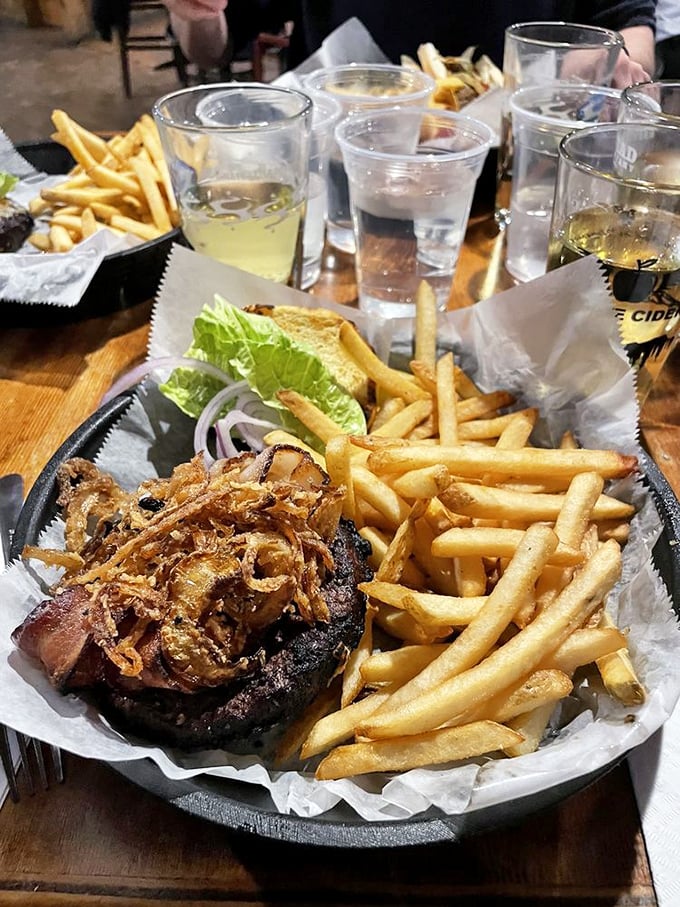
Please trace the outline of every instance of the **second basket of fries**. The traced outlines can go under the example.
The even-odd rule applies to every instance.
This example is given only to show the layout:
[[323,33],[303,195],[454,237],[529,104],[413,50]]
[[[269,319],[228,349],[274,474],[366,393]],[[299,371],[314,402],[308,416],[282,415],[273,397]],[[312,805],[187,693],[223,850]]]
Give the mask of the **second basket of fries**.
[[32,177],[21,192],[35,225],[26,242],[26,249],[49,256],[63,256],[67,253],[94,248],[101,261],[79,301],[80,309],[89,313],[105,312],[111,308],[133,304],[152,297],[156,289],[172,242],[179,239],[177,207],[155,125],[150,115],[143,115],[127,133],[104,137],[88,130],[62,110],[54,110],[51,117],[54,130],[49,141],[26,143],[17,149],[45,178]]

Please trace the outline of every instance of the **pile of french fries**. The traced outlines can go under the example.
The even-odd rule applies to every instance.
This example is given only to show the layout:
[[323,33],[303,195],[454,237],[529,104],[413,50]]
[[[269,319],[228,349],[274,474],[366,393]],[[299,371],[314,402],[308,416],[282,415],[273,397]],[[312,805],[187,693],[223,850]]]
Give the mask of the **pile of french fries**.
[[[625,544],[634,507],[605,493],[605,482],[631,474],[637,459],[608,450],[579,449],[569,434],[556,449],[534,448],[529,439],[539,413],[534,409],[507,410],[514,398],[506,392],[482,393],[448,354],[436,359],[436,306],[431,288],[422,283],[417,300],[416,357],[408,374],[383,364],[349,322],[341,327],[342,344],[377,386],[379,405],[366,436],[349,436],[306,399],[291,391],[280,391],[280,399],[325,445],[324,456],[307,448],[345,493],[344,513],[371,544],[374,579],[361,585],[369,603],[363,637],[346,662],[339,689],[331,686],[284,738],[277,753],[282,763],[323,755],[315,774],[321,780],[449,763],[479,755],[516,756],[537,749],[557,703],[572,692],[574,672],[587,666],[598,672],[607,691],[630,707],[643,703],[646,694],[631,664],[625,633],[614,625],[603,606],[621,571],[621,546]],[[302,444],[284,431],[272,431],[265,442]]]
[[406,55],[402,55],[401,61],[402,65],[412,68],[420,69],[435,80],[436,86],[431,99],[431,106],[457,111],[492,88],[503,87],[503,74],[488,56],[483,55],[473,63],[474,47],[469,47],[459,56],[443,56],[433,43],[426,43],[419,46],[417,52],[417,62]]
[[77,164],[60,185],[41,190],[40,195],[29,203],[30,214],[47,220],[48,232],[35,231],[28,241],[42,252],[68,252],[75,244],[105,228],[118,235],[131,234],[144,241],[153,240],[172,230],[179,222],[178,210],[156,126],[149,115],[142,116],[127,134],[117,135],[107,141],[78,124],[63,111],[55,110],[51,117],[56,130],[50,138],[68,149]]

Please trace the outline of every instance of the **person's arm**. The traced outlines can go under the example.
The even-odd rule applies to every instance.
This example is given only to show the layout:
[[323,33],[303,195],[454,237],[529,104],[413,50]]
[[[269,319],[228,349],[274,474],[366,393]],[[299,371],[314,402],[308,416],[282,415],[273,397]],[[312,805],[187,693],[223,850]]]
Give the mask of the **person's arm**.
[[624,39],[628,54],[621,54],[616,66],[613,77],[613,83],[614,87],[624,88],[637,82],[646,81],[652,77],[655,67],[655,52],[654,33],[650,27],[645,25],[637,25],[626,28],[622,28],[620,32]]
[[163,0],[169,11],[172,29],[186,58],[202,69],[208,69],[219,65],[223,58],[227,45],[228,35],[225,12],[227,0]]
[[654,35],[656,0],[576,0],[575,9],[576,21],[607,28],[620,32],[624,39],[627,51],[620,54],[613,76],[613,87],[623,88],[636,82],[649,80],[655,69],[654,54]]

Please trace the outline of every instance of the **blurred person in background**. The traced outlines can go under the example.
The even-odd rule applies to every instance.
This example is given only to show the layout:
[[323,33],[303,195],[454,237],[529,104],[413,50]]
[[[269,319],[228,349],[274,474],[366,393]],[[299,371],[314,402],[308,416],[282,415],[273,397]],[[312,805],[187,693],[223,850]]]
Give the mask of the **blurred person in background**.
[[[432,41],[444,55],[459,53],[469,45],[475,45],[501,66],[505,27],[517,22],[540,21],[567,21],[600,26],[621,32],[626,44],[615,69],[613,84],[618,88],[649,79],[655,68],[655,0],[500,0],[486,0],[475,7],[457,7],[449,0],[391,0],[385,3],[374,0],[250,0],[250,4],[262,17],[260,30],[271,30],[272,23],[295,22],[288,59],[291,66],[295,66],[316,50],[331,31],[353,16],[360,19],[387,56],[396,63],[402,54],[415,55],[419,44]],[[247,0],[220,0],[163,0],[170,11],[173,29],[186,56],[204,69],[214,65],[227,53],[229,11],[235,3],[248,4]],[[680,0],[668,0],[677,7]]]
[[676,80],[680,79],[680,0],[657,0],[656,18],[657,26],[656,38],[657,66],[656,76],[663,79]]

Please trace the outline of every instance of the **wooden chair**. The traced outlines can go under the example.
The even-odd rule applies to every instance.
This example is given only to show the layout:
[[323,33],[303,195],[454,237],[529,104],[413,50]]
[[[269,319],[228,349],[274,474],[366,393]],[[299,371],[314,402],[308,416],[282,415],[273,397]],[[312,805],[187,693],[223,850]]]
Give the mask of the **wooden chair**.
[[164,23],[169,26],[169,17],[166,6],[158,0],[130,0],[130,27],[125,30],[121,28],[117,29],[118,35],[122,75],[124,91],[127,98],[132,98],[132,93],[129,54],[134,51],[164,51],[169,52],[171,56],[170,60],[159,65],[158,69],[172,66],[176,69],[179,81],[183,87],[188,86],[187,62],[177,42],[167,28],[164,32],[156,34],[146,34],[134,31],[132,22],[135,13],[153,10],[162,10],[164,14]]

